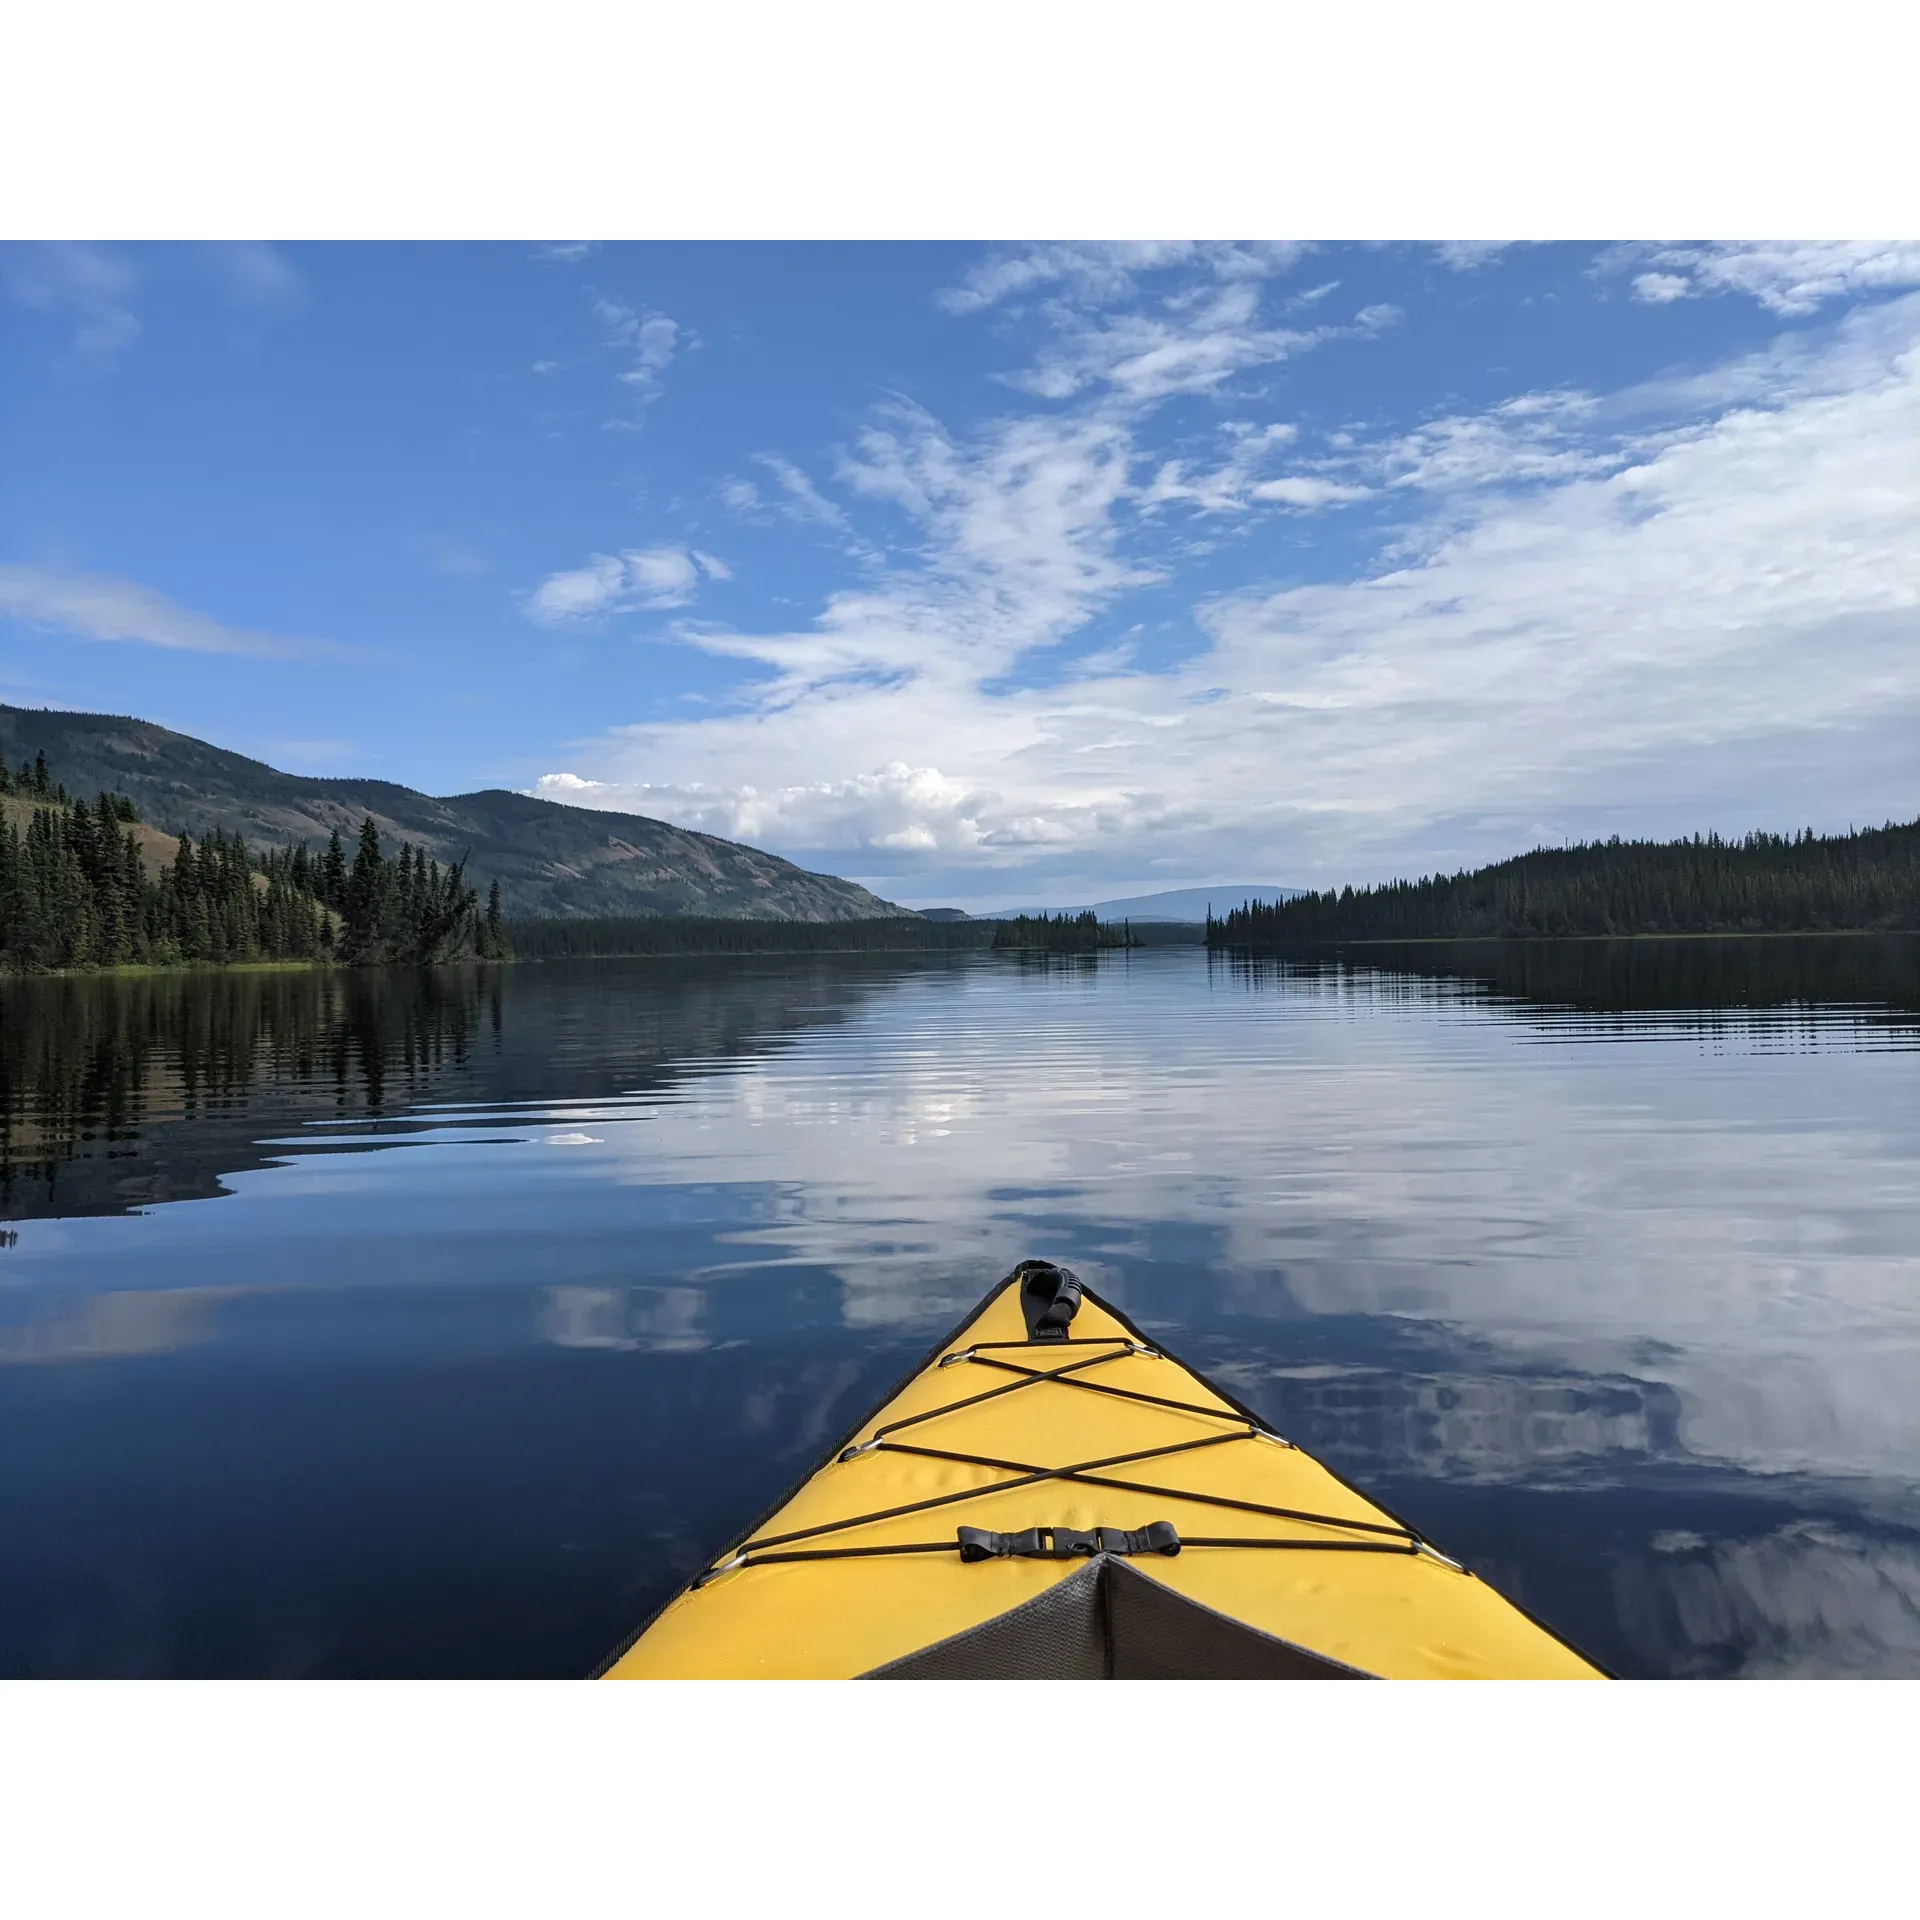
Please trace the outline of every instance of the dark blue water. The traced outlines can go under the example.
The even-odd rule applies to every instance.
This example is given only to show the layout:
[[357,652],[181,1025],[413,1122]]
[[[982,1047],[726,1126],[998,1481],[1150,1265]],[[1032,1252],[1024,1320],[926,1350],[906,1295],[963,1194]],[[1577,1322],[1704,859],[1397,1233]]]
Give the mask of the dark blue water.
[[280,975],[0,983],[0,1672],[11,1674],[566,1674],[583,1672],[856,1419],[1018,1257],[1058,1257],[1307,1445],[1612,1667],[1642,1675],[1920,1673],[1920,942],[1832,940],[1413,950],[1293,967],[1164,950],[1042,965],[1012,959],[641,962],[366,977]]

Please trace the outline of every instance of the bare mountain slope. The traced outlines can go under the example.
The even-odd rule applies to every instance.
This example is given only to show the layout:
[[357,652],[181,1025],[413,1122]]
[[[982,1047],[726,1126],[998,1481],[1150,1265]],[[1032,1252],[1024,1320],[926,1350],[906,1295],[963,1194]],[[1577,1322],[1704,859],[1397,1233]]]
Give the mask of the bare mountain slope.
[[563,806],[498,789],[439,799],[384,781],[302,778],[139,719],[0,706],[0,748],[10,769],[43,750],[52,773],[72,792],[90,797],[102,788],[127,794],[147,821],[171,834],[235,830],[254,843],[322,845],[335,828],[349,842],[369,813],[383,832],[424,846],[444,863],[470,854],[470,872],[482,888],[497,878],[508,913],[565,917],[672,914],[820,921],[874,917],[903,911],[849,881],[808,872],[762,851],[639,816]]

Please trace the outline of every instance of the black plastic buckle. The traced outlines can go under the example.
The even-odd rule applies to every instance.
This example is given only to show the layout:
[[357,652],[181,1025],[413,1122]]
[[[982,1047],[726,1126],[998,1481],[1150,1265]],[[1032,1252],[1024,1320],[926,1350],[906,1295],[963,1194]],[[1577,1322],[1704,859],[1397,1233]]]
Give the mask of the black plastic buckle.
[[956,1530],[961,1560],[971,1563],[998,1557],[1025,1557],[1061,1559],[1109,1554],[1122,1556],[1149,1553],[1173,1556],[1181,1551],[1179,1536],[1172,1522],[1158,1521],[1133,1531],[1105,1525],[1089,1531],[1037,1526],[1014,1534],[962,1526]]

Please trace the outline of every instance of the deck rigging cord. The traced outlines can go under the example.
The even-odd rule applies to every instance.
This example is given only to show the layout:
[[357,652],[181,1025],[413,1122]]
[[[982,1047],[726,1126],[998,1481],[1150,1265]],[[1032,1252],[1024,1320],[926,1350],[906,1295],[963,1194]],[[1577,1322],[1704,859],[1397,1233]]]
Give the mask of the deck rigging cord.
[[[1457,1568],[1414,1529],[1102,1476],[1102,1470],[1248,1439],[1291,1445],[1255,1417],[1232,1408],[1203,1406],[1083,1379],[1085,1369],[1128,1356],[1163,1358],[1156,1348],[1120,1335],[1076,1340],[1062,1332],[1021,1341],[981,1342],[941,1358],[938,1369],[965,1362],[1014,1373],[1020,1377],[958,1401],[884,1424],[867,1441],[847,1447],[837,1456],[837,1465],[877,1452],[894,1452],[1008,1473],[1012,1478],[745,1542],[691,1582],[695,1591],[726,1573],[762,1564],[906,1554],[957,1553],[965,1560],[1005,1556],[1063,1558],[1098,1552],[1177,1553],[1189,1547],[1426,1555]],[[895,1441],[889,1435],[1045,1383],[1094,1392],[1232,1424],[1235,1430],[1060,1466],[1043,1466]],[[1340,1530],[1340,1538],[1180,1536],[1168,1522],[1156,1522],[1137,1534],[1156,1536],[1155,1546],[1128,1546],[1138,1536],[1110,1526],[1084,1533],[1062,1528],[1032,1528],[1017,1536],[964,1527],[948,1540],[858,1546],[796,1547],[801,1542],[1046,1482],[1059,1480]],[[1057,1348],[1064,1346],[1112,1348],[1057,1368],[1031,1367],[985,1357],[986,1350]],[[1020,1543],[983,1547],[982,1541]]]

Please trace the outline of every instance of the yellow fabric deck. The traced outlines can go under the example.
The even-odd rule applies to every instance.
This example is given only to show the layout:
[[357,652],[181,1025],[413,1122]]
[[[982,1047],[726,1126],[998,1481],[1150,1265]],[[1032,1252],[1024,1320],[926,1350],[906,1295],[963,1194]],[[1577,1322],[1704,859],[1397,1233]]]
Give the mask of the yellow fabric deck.
[[[857,1442],[906,1417],[950,1406],[1017,1379],[989,1362],[1053,1371],[1107,1351],[1119,1355],[1083,1369],[1087,1381],[1209,1409],[1192,1414],[1043,1381],[915,1425],[897,1440],[1034,1468],[1055,1468],[1222,1433],[1239,1437],[1192,1451],[1096,1471],[1156,1489],[1146,1494],[1053,1479],[1000,1490],[1010,1472],[884,1450],[828,1461],[741,1547],[749,1561],[677,1597],[608,1671],[608,1677],[855,1677],[998,1616],[1074,1574],[1085,1562],[1011,1558],[964,1563],[955,1551],[752,1565],[753,1542],[943,1495],[967,1495],[953,1503],[791,1543],[789,1550],[952,1541],[960,1525],[1014,1532],[1035,1526],[1139,1528],[1164,1519],[1189,1536],[1332,1540],[1367,1536],[1208,1504],[1207,1495],[1392,1526],[1392,1520],[1299,1449],[1260,1433],[1194,1373],[1169,1357],[1125,1351],[1129,1330],[1089,1293],[1071,1327],[1071,1344],[1014,1347],[941,1366],[937,1357],[861,1427]],[[1174,1557],[1135,1555],[1126,1564],[1195,1601],[1321,1656],[1384,1678],[1600,1677],[1597,1670],[1476,1578],[1429,1554],[1192,1547]],[[1015,1280],[944,1347],[941,1356],[1027,1338]]]

